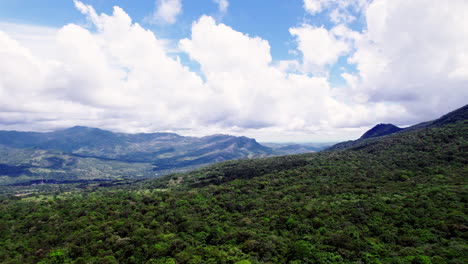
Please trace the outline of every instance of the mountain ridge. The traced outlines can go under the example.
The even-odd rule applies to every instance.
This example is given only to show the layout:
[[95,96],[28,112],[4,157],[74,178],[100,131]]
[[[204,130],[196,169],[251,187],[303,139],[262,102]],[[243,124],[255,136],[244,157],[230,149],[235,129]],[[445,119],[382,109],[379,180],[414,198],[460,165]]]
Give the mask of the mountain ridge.
[[[201,145],[212,144],[228,140],[233,141],[237,141],[241,144],[245,144],[248,140],[252,146],[258,148],[260,154],[267,154],[271,149],[261,146],[253,139],[245,137],[238,137],[227,135],[216,135],[201,137],[186,137],[173,133],[139,133],[135,134],[123,133],[117,133],[97,128],[80,126],[76,126],[66,129],[49,132],[30,132],[8,131],[0,131],[0,144],[8,147],[19,148],[36,148],[50,150],[58,150],[73,154],[96,156],[106,158],[119,158],[119,151],[123,148],[127,148],[127,156],[133,152],[155,152],[166,146],[174,143],[192,149],[196,149]],[[149,162],[155,161],[147,156],[143,161]],[[20,140],[13,140],[18,137]],[[188,146],[191,144],[195,146]]]
[[21,181],[25,182],[29,181],[34,182],[38,177],[53,180],[62,180],[93,179],[130,178],[139,177],[150,178],[174,172],[181,172],[218,162],[236,159],[246,159],[295,153],[291,150],[277,150],[258,143],[255,139],[242,136],[237,136],[218,134],[201,137],[187,137],[172,133],[163,132],[130,134],[83,126],[75,126],[69,128],[48,132],[42,132],[0,131],[0,158],[2,158],[0,170],[0,183],[11,184]]
[[[468,104],[464,106],[454,110],[434,120],[422,122],[402,129],[395,126],[397,129],[393,128],[394,125],[386,126],[389,124],[384,124],[383,131],[385,132],[388,127],[394,132],[381,134],[382,130],[380,130],[378,125],[367,131],[357,140],[351,140],[338,143],[326,149],[326,151],[330,151],[355,147],[380,138],[391,136],[396,134],[405,133],[426,128],[441,126],[458,122],[465,121],[465,123],[468,118]],[[371,136],[376,128],[378,129],[377,135],[366,137],[364,137],[366,134]]]

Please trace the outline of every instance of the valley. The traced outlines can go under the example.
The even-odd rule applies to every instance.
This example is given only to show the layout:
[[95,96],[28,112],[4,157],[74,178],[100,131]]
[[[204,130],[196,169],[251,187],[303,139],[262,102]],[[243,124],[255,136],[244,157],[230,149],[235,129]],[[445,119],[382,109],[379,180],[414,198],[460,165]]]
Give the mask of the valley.
[[138,180],[152,178],[176,172],[182,172],[187,171],[218,162],[236,159],[248,159],[316,151],[324,148],[326,144],[319,144],[315,146],[282,144],[269,147],[259,144],[252,138],[223,135],[213,135],[200,138],[192,137],[186,137],[171,133],[158,133],[134,134],[116,133],[96,128],[78,126],[67,129],[48,133],[8,131],[0,131],[0,186],[13,185],[31,185],[39,182],[43,184],[65,184],[69,182],[81,182],[101,180],[119,182],[123,180]]

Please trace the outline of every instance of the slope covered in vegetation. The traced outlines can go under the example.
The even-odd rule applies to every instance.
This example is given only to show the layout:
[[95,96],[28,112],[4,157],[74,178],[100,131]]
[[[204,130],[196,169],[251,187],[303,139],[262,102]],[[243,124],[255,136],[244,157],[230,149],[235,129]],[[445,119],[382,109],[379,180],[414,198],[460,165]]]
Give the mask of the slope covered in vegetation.
[[0,203],[0,262],[5,263],[448,263],[464,263],[468,261],[467,231],[468,119],[458,120],[398,133],[353,145],[348,149],[308,154],[260,159],[225,162],[186,174],[177,174],[129,185],[39,196],[3,197]]

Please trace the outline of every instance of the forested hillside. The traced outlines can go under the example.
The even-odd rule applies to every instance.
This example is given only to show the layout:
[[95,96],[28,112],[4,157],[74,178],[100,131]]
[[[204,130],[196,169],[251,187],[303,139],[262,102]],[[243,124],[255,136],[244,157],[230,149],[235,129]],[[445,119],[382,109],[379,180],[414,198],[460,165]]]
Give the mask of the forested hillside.
[[[0,204],[0,263],[277,263],[468,263],[468,219],[467,212],[468,190],[468,119],[455,117],[452,121],[441,122],[361,142],[340,150],[280,157],[225,162],[185,174],[176,174],[128,185],[51,194],[2,197]],[[466,115],[466,107],[459,110],[457,117]]]

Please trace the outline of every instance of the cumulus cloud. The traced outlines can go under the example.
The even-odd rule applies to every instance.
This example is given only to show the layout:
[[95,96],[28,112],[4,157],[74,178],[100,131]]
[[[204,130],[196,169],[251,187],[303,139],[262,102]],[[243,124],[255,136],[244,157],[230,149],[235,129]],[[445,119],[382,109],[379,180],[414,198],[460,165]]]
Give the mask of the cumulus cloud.
[[213,0],[217,5],[218,3],[218,8],[221,13],[226,13],[228,8],[229,4],[228,0]]
[[[330,130],[334,127],[359,126],[368,121],[374,122],[378,116],[371,114],[373,110],[384,110],[388,108],[384,105],[369,105],[356,109],[336,100],[334,96],[334,91],[325,77],[296,73],[288,73],[288,69],[298,62],[290,61],[285,62],[286,66],[273,63],[269,43],[261,38],[249,36],[221,23],[217,24],[213,18],[204,16],[193,24],[191,38],[181,40],[179,44],[181,50],[185,51],[194,60],[200,64],[202,72],[206,78],[206,83],[214,93],[213,105],[220,110],[207,115],[206,121],[210,124],[217,123],[222,126],[229,127],[237,126],[243,129],[260,129],[269,133],[275,130],[288,131],[323,131]],[[363,112],[367,113],[365,122],[361,117]]]
[[464,13],[468,8],[468,2],[461,0],[446,1],[428,0],[417,0],[408,2],[403,0],[379,0],[372,3],[366,11],[367,25],[368,29],[356,43],[357,50],[348,61],[354,63],[359,71],[360,82],[357,86],[359,90],[352,90],[366,97],[368,102],[384,102],[398,104],[404,107],[410,114],[408,122],[412,122],[430,117],[432,118],[465,104],[468,97],[468,55],[468,29],[467,25],[468,19]]
[[182,11],[182,4],[181,0],[156,0],[154,13],[146,20],[151,23],[164,24],[175,24],[177,17]]
[[33,25],[24,25],[4,22],[0,22],[0,31],[9,36],[29,49],[33,49],[35,51],[35,55],[42,56],[47,56],[48,59],[55,59],[54,54],[56,50],[56,46],[53,45],[55,36],[58,29],[41,26]]
[[347,53],[350,49],[348,43],[342,40],[337,34],[322,27],[316,27],[305,24],[303,26],[290,29],[290,33],[295,36],[298,44],[298,48],[301,52],[303,56],[303,62],[305,70],[311,72],[323,72],[325,67],[333,64],[337,61],[339,57]]
[[[155,37],[153,33],[132,22],[130,17],[120,8],[115,7],[112,15],[97,15],[93,8],[76,1],[77,8],[90,19],[95,27],[95,32],[74,24],[65,25],[56,34],[53,44],[57,47],[55,51],[57,59],[53,61],[40,58],[5,33],[0,33],[1,59],[0,68],[1,76],[0,81],[1,93],[9,96],[2,96],[3,106],[10,112],[24,112],[28,117],[29,127],[56,126],[71,124],[98,125],[113,128],[132,127],[148,129],[152,126],[162,128],[175,127],[181,124],[190,124],[197,119],[197,112],[209,92],[205,87],[201,78],[181,64],[179,60],[168,55],[165,42]],[[2,112],[2,118],[7,116]],[[15,115],[9,115],[11,120]],[[45,121],[44,116],[50,117]]]
[[[340,75],[349,85],[334,90],[334,97],[353,106],[356,111],[362,106],[362,120],[377,118],[384,122],[395,121],[399,124],[409,124],[433,118],[465,104],[468,93],[467,86],[468,63],[467,56],[467,19],[463,13],[468,7],[468,2],[460,0],[442,2],[430,0],[404,1],[378,0],[372,1],[358,0],[318,1],[304,1],[304,9],[313,15],[327,10],[331,20],[338,25],[331,28],[317,27],[305,24],[301,27],[291,28],[290,33],[295,37],[302,55],[304,69],[313,73],[317,68],[327,72],[327,65],[334,65],[340,56],[348,57],[348,62],[356,67],[357,73],[344,72]],[[353,31],[346,24],[356,19],[353,15],[359,15],[365,18],[366,26],[362,32]]]
[[0,30],[0,58],[2,58],[2,62],[0,64],[0,98],[1,104],[0,108],[4,111],[25,111],[28,109],[28,105],[21,103],[23,99],[30,100],[35,96],[41,93],[42,85],[45,73],[41,66],[41,64],[29,51],[29,50],[21,46],[18,42],[11,38],[5,33]]

